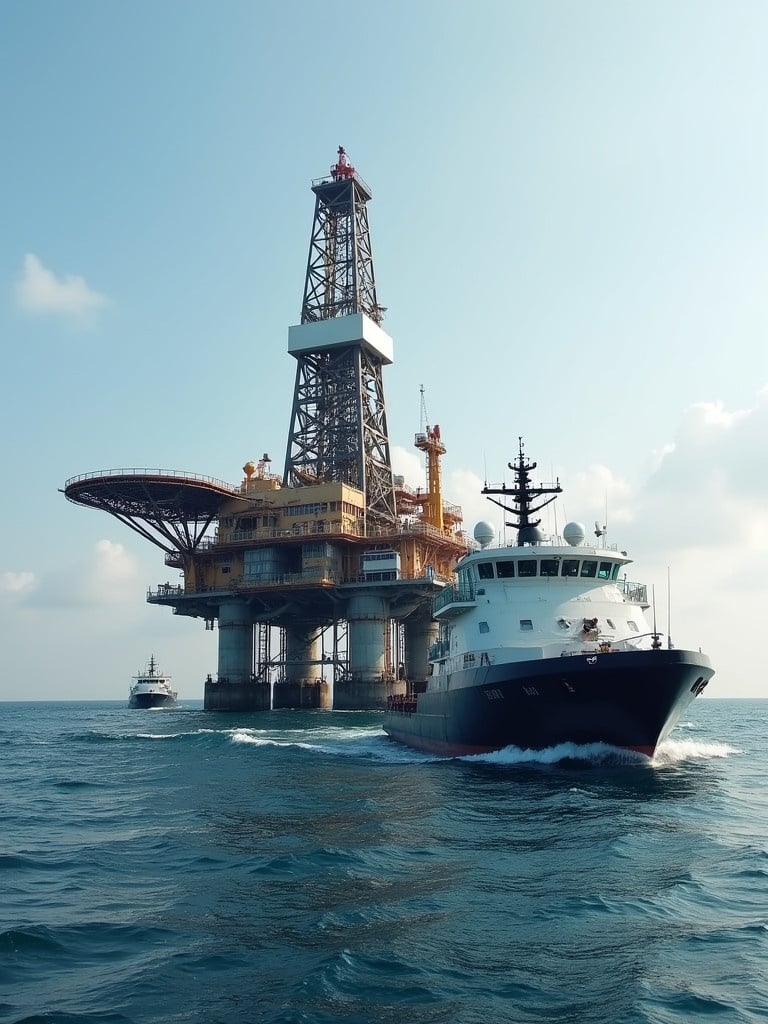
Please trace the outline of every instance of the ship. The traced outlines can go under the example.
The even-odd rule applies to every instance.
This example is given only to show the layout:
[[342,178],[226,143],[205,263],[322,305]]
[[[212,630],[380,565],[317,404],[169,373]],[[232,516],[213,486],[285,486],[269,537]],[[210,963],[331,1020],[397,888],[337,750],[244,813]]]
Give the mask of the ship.
[[153,654],[145,671],[135,676],[129,695],[129,708],[136,709],[167,708],[176,706],[178,694],[171,687],[171,678],[159,671]]
[[389,697],[382,728],[390,738],[415,749],[443,756],[477,755],[510,747],[538,751],[566,744],[581,747],[598,744],[651,757],[692,702],[703,692],[715,672],[708,656],[698,651],[678,649],[656,627],[655,598],[649,603],[647,585],[629,581],[626,570],[633,560],[606,540],[607,526],[595,523],[595,544],[586,544],[587,531],[580,522],[567,522],[560,535],[544,536],[537,513],[563,492],[559,482],[539,487],[531,481],[537,463],[528,461],[521,437],[517,457],[507,465],[514,475],[513,486],[483,487],[482,494],[512,516],[513,543],[492,545],[497,534],[488,522],[477,523],[473,536],[478,545],[457,561],[455,582],[437,594],[431,611],[439,629],[429,651],[427,680],[408,685],[405,693]]

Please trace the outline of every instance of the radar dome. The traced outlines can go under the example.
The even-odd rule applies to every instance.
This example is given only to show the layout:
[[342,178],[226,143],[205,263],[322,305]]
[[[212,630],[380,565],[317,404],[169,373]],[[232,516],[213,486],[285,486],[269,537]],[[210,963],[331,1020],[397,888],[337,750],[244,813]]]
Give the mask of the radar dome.
[[493,527],[489,522],[481,521],[475,525],[473,533],[474,539],[480,544],[481,548],[486,548],[493,540],[495,536],[495,531]]
[[542,532],[536,526],[530,525],[519,528],[517,541],[518,545],[530,544],[531,545],[540,545],[544,539]]
[[573,546],[578,546],[584,543],[586,532],[583,524],[576,522],[568,522],[563,529],[563,536],[568,545]]
[[246,477],[250,478],[254,473],[256,469],[256,464],[252,461],[248,461],[243,468],[243,472],[245,473]]

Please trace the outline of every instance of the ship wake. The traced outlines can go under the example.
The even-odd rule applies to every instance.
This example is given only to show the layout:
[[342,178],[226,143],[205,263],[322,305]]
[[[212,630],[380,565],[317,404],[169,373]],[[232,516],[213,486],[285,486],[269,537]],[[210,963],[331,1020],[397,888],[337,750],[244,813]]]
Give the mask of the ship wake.
[[572,763],[597,766],[644,765],[659,767],[685,762],[715,758],[724,758],[741,752],[737,749],[722,742],[708,742],[690,739],[678,740],[667,740],[660,745],[652,759],[640,753],[602,743],[582,744],[564,743],[540,750],[524,749],[512,746],[490,753],[464,756],[460,759],[474,763],[479,762],[502,765],[537,764],[548,765]]

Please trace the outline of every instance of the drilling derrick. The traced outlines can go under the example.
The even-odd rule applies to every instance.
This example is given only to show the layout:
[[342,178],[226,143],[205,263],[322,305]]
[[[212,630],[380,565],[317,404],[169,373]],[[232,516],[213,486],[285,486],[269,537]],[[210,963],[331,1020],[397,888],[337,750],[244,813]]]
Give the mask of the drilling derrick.
[[383,367],[393,362],[393,342],[381,327],[384,310],[377,300],[366,205],[372,194],[340,148],[329,175],[312,183],[315,205],[300,323],[289,328],[288,350],[298,364],[283,474],[272,473],[269,454],[245,464],[239,486],[176,471],[107,470],[71,478],[64,487],[68,500],[105,511],[163,549],[166,567],[179,570],[184,579],[148,590],[147,600],[216,628],[218,636],[217,672],[205,679],[204,708],[211,711],[256,711],[280,708],[384,709],[389,696],[426,686],[430,649],[438,634],[431,604],[442,588],[453,581],[456,562],[471,543],[461,529],[461,509],[443,501],[439,461],[446,451],[437,426],[427,427],[422,388],[422,422],[415,446],[426,455],[427,486],[414,489],[392,474],[382,378]]
[[292,412],[286,451],[284,487],[336,482],[354,487],[364,495],[365,527],[395,524],[396,512],[381,367],[392,362],[392,339],[380,328],[384,308],[378,305],[366,205],[372,196],[369,188],[349,163],[343,147],[338,148],[338,162],[331,167],[330,175],[311,184],[316,198],[300,324],[289,329],[289,351],[297,360]]

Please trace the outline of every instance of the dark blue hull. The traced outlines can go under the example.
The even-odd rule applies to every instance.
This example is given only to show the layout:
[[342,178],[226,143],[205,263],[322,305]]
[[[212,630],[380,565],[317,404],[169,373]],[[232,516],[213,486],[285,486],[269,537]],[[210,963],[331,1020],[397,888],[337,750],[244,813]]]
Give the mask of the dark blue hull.
[[455,672],[446,678],[444,689],[432,690],[437,677],[431,678],[428,690],[409,699],[393,698],[384,718],[383,730],[393,739],[420,750],[450,756],[482,753],[513,746],[525,749],[543,749],[565,743],[583,744],[602,743],[651,755],[714,673],[708,658],[700,653],[664,649],[564,657],[476,668]]
[[176,706],[176,700],[172,697],[158,693],[141,693],[130,697],[129,702],[129,708],[134,709],[149,709],[162,707],[171,708]]

